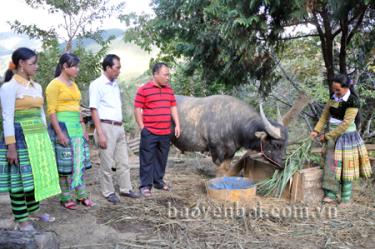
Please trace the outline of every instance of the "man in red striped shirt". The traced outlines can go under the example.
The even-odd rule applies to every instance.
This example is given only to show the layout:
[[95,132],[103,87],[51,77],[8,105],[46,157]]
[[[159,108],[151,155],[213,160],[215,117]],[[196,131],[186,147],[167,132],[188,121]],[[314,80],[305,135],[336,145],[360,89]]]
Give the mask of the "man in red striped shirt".
[[171,117],[175,123],[174,134],[178,138],[181,131],[174,92],[169,84],[170,74],[168,66],[164,63],[157,63],[152,67],[153,80],[147,83],[138,89],[135,99],[134,105],[135,107],[134,112],[135,118],[141,130],[140,155],[140,189],[143,196],[150,197],[152,187],[163,190],[169,191],[170,187],[165,183],[163,179],[167,162],[172,132]]

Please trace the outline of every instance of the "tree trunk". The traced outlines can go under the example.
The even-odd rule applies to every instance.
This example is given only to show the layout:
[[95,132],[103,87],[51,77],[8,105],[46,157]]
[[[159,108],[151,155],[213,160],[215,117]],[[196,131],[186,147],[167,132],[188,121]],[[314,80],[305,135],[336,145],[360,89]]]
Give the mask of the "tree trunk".
[[70,53],[72,50],[72,38],[70,38],[67,42],[66,44],[65,51],[66,52]]
[[[316,26],[319,36],[321,43],[322,53],[326,70],[326,83],[329,88],[330,95],[332,93],[331,88],[332,81],[334,76],[333,53],[333,45],[334,37],[332,33],[329,15],[326,9],[319,11],[313,12],[314,18],[314,25]],[[322,26],[320,25],[319,20],[319,16],[322,20]]]
[[346,55],[347,55],[346,51],[347,47],[348,29],[348,16],[344,16],[340,21],[341,31],[340,52],[339,57],[339,63],[340,73],[346,75],[347,73]]

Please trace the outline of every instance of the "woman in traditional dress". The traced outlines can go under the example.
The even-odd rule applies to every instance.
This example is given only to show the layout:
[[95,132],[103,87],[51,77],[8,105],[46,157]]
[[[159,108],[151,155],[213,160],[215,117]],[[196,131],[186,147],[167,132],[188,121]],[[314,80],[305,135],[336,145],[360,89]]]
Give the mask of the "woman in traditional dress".
[[[341,206],[344,207],[350,203],[352,196],[352,181],[356,180],[360,177],[368,178],[372,173],[367,151],[362,139],[357,131],[357,127],[359,122],[359,115],[360,101],[349,79],[344,75],[341,74],[334,77],[332,87],[333,94],[326,105],[320,118],[314,129],[310,134],[312,138],[319,137],[320,141],[325,143],[325,158],[323,178],[323,187],[325,195],[323,201],[327,203],[336,202],[337,194],[341,193]],[[328,122],[329,124],[329,132],[321,133]]]
[[46,214],[36,215],[36,212],[39,208],[39,201],[60,193],[58,175],[53,147],[48,134],[43,106],[44,101],[41,86],[32,80],[37,70],[37,56],[35,52],[27,48],[22,47],[14,51],[12,55],[12,60],[5,75],[5,81],[0,90],[0,95],[2,108],[3,128],[3,135],[0,141],[0,192],[8,191],[10,195],[12,211],[18,228],[23,231],[32,231],[35,229],[30,220],[34,218],[44,221],[53,221],[54,218]]
[[46,89],[47,107],[47,111],[51,121],[51,135],[55,148],[58,171],[60,176],[60,185],[62,192],[60,199],[61,203],[65,208],[72,209],[77,209],[76,200],[87,207],[91,207],[96,204],[90,200],[89,195],[86,189],[84,177],[85,169],[91,167],[90,158],[88,147],[88,136],[85,131],[85,127],[80,110],[81,93],[74,80],[77,76],[79,71],[79,58],[73,54],[65,53],[60,58],[55,73],[55,77],[48,85]]

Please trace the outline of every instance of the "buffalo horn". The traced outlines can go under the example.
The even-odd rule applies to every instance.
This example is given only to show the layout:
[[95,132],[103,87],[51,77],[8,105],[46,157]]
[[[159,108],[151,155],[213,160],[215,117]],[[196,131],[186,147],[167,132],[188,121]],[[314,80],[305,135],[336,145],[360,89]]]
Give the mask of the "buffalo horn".
[[276,139],[281,139],[281,129],[278,127],[273,126],[270,122],[266,117],[263,110],[262,106],[262,102],[260,105],[260,113],[263,124],[264,122],[266,132],[272,137]]

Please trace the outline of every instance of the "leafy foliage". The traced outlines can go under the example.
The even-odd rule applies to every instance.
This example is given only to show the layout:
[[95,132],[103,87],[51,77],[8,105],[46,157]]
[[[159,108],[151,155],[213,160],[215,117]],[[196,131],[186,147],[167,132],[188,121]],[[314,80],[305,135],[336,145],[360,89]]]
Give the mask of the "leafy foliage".
[[[138,24],[128,31],[125,38],[128,41],[133,41],[144,48],[149,49],[153,46],[159,47],[161,51],[159,58],[176,64],[180,58],[188,58],[183,69],[186,76],[193,75],[205,86],[213,85],[218,86],[230,86],[242,84],[248,82],[253,78],[259,80],[263,92],[269,91],[273,74],[274,65],[266,45],[277,45],[274,39],[270,42],[258,38],[259,34],[264,33],[268,26],[260,25],[264,19],[253,17],[254,13],[258,14],[259,6],[255,6],[244,20],[240,18],[241,4],[236,5],[234,1],[228,1],[224,4],[219,1],[173,1],[162,0],[153,2],[156,18],[144,16],[139,17],[129,16],[123,18],[130,25]],[[266,35],[269,38],[277,37],[276,32]]]
[[[315,120],[319,117],[321,107],[326,100],[334,74],[343,73],[350,75],[356,82],[364,82],[357,86],[361,94],[371,94],[369,71],[364,72],[363,68],[372,68],[368,58],[373,44],[375,0],[350,1],[330,0],[295,0],[291,1],[269,0],[212,0],[196,0],[192,1],[172,0],[153,0],[152,5],[156,15],[142,16],[130,15],[121,17],[131,28],[125,35],[125,40],[134,42],[146,49],[150,49],[155,46],[160,49],[159,60],[178,65],[176,69],[178,82],[175,86],[181,93],[189,95],[205,95],[226,92],[236,86],[251,84],[264,96],[272,94],[289,99],[299,91],[304,91],[312,95],[315,101],[310,107]],[[367,102],[370,98],[364,97],[364,107],[369,110]],[[289,77],[280,69],[280,65],[286,68]],[[293,31],[304,26],[304,32]],[[301,58],[301,49],[305,52]],[[367,112],[365,120],[370,117]]]
[[293,176],[297,171],[302,169],[305,164],[310,162],[311,158],[311,151],[312,139],[308,138],[300,142],[299,146],[288,155],[285,162],[285,168],[282,170],[276,170],[272,177],[272,178],[264,180],[258,183],[257,184],[257,190],[261,195],[268,196],[274,196],[280,198],[282,195],[285,188]]

